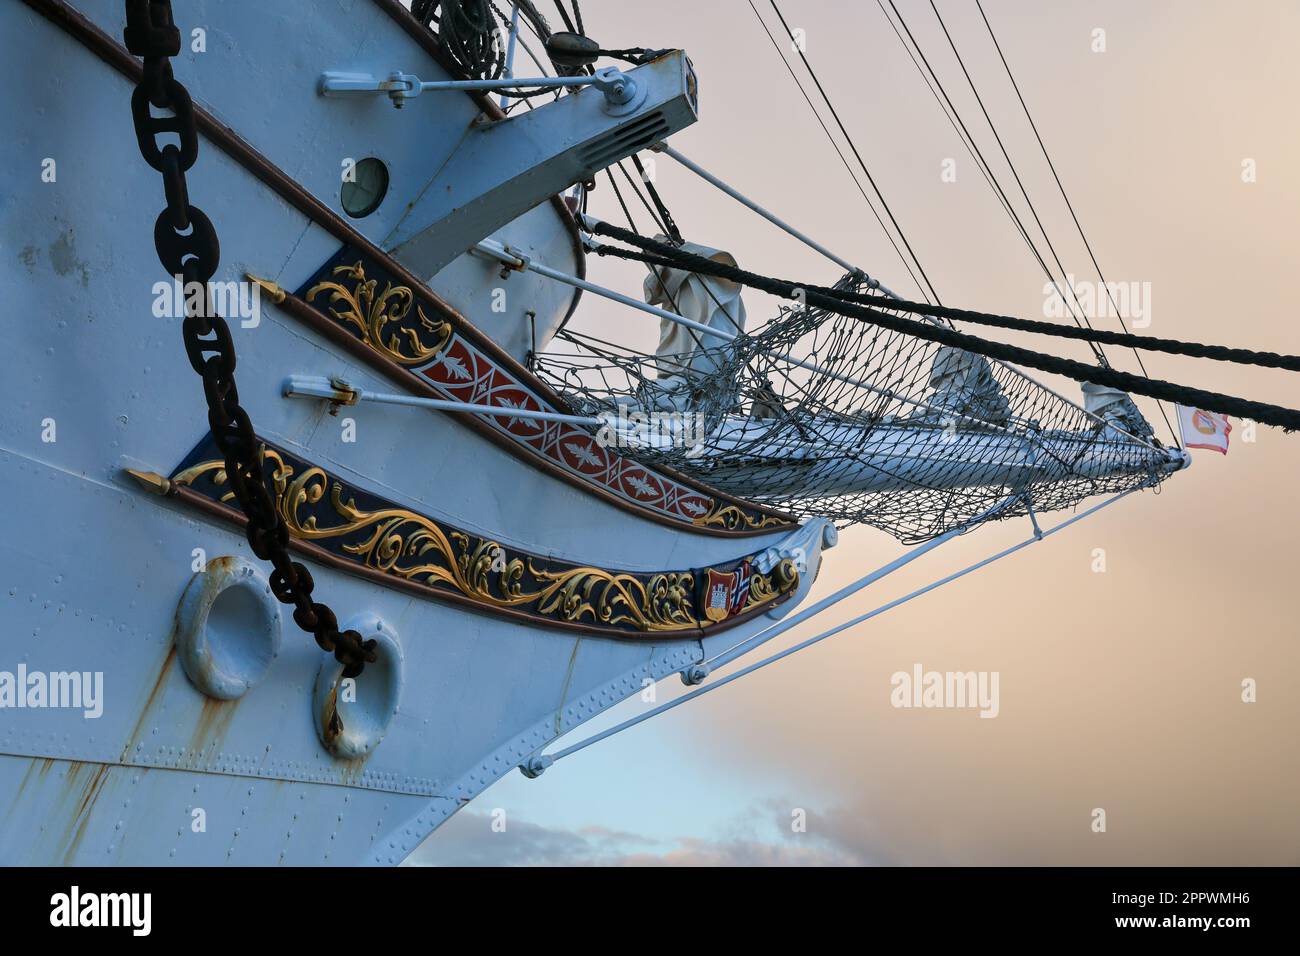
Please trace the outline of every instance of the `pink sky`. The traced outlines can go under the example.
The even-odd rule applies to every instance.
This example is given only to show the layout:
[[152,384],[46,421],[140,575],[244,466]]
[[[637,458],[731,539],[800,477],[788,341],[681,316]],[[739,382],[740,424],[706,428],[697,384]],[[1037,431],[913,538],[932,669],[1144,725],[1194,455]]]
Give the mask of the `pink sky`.
[[[503,782],[426,846],[428,860],[465,843],[488,861],[564,860],[949,863],[1292,864],[1300,862],[1296,591],[1300,438],[1262,427],[1251,444],[1236,421],[1229,457],[1197,451],[1192,470],[1013,557],[555,768],[538,782]],[[984,5],[1108,279],[1152,284],[1150,335],[1300,353],[1300,327],[1289,304],[1300,259],[1300,134],[1294,121],[1300,6],[1288,0],[1241,5],[1183,0],[1080,3],[986,0]],[[873,1],[783,0],[782,12],[807,34],[807,53],[946,304],[1041,318],[1043,278]],[[685,46],[700,73],[701,122],[672,140],[680,150],[908,296],[915,291],[744,0],[633,2],[585,3],[586,30],[607,46]],[[1082,279],[1095,277],[972,2],[941,0],[940,9],[1067,268]],[[661,157],[656,181],[688,239],[729,249],[748,269],[826,283],[836,269]],[[900,710],[890,706],[890,675],[920,662],[926,669],[1000,672],[1001,710],[996,720],[957,710]],[[1027,522],[983,528],[827,614],[819,630],[1024,538]],[[1290,373],[1154,355],[1147,363],[1152,376],[1294,407],[1300,394]],[[895,0],[1009,193],[1015,187],[926,1]],[[872,529],[850,529],[827,559],[813,600],[901,553],[900,544]],[[587,297],[574,324],[652,349],[657,330],[628,310]],[[482,812],[504,805],[547,852],[487,836]],[[629,293],[641,288],[636,265],[595,259],[591,278]],[[794,807],[810,810],[808,834],[781,834]],[[594,213],[619,221],[607,185],[591,198]],[[772,301],[748,295],[751,318],[770,315]],[[1086,360],[1082,343],[1053,343],[1059,353]],[[1161,438],[1169,438],[1152,403],[1139,401]],[[1258,681],[1258,702],[1240,701],[1244,678]],[[623,777],[613,810],[600,782]],[[944,159],[957,159],[957,183],[940,182]],[[1106,809],[1107,833],[1091,831],[1093,808]],[[1106,30],[1106,52],[1091,51],[1094,28]],[[1244,159],[1256,161],[1257,182],[1241,181]],[[1117,367],[1134,369],[1132,354],[1110,350]],[[754,0],[774,31],[780,28],[766,0]],[[1093,572],[1094,549],[1105,549],[1107,571]],[[1051,383],[1073,397],[1074,383]]]

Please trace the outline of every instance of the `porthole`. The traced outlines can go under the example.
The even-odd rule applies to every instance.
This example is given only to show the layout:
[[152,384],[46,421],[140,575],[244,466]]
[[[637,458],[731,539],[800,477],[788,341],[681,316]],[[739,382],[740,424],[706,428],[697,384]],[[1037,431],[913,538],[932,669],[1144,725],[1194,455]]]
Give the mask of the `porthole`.
[[386,166],[380,159],[369,157],[357,162],[351,171],[351,178],[344,179],[341,190],[340,198],[343,209],[351,218],[364,218],[376,211],[385,198],[389,184],[389,174]]

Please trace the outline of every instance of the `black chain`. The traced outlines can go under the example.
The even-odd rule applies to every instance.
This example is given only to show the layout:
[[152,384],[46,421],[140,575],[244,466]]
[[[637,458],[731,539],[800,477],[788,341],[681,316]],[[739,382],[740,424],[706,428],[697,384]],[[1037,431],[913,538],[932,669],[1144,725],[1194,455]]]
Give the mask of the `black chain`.
[[[187,291],[200,283],[203,296],[185,296],[184,344],[191,366],[202,377],[212,435],[223,455],[230,486],[247,520],[246,535],[254,554],[275,566],[270,585],[279,602],[295,605],[294,621],[343,664],[345,677],[359,676],[365,663],[376,661],[375,640],[364,641],[355,629],[339,633],[336,615],[327,605],[312,601],[313,579],[306,567],[288,557],[289,530],[266,483],[264,465],[265,448],[256,437],[249,416],[240,405],[234,378],[236,358],[228,323],[212,309],[208,283],[218,267],[220,251],[215,229],[206,215],[188,201],[185,173],[197,160],[198,140],[192,101],[185,87],[174,78],[169,58],[180,53],[180,34],[173,22],[170,0],[126,0],[127,25],[123,37],[130,53],[143,58],[143,77],[133,94],[131,104],[135,130],[143,158],[162,175],[167,204],[155,223],[154,238],[160,261],[169,274],[181,278]],[[161,133],[174,134],[180,141],[159,148],[156,137]],[[153,116],[150,107],[171,112],[171,116]]]

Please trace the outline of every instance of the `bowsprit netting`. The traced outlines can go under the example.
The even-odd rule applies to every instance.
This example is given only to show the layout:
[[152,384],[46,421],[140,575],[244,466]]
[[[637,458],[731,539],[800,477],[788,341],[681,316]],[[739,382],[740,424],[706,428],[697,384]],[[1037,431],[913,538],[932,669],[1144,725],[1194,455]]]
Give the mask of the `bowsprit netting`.
[[[1182,453],[1161,448],[1133,404],[1117,393],[1099,415],[1086,411],[1008,365],[813,307],[785,307],[763,328],[727,341],[694,331],[696,346],[689,352],[648,356],[569,330],[556,337],[570,349],[536,355],[536,371],[568,397],[579,412],[620,423],[613,429],[623,453],[651,464],[670,467],[721,489],[802,516],[827,516],[841,526],[863,522],[913,544],[966,524],[1013,496],[998,518],[1072,507],[1090,496],[1154,485],[1185,463]],[[864,293],[867,280],[848,274],[835,288]]]

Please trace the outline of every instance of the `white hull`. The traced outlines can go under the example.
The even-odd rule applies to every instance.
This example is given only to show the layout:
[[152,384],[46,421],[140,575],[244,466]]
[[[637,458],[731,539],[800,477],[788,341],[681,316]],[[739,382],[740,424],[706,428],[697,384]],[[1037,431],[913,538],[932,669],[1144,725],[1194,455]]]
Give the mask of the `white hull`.
[[[382,619],[401,645],[400,702],[382,743],[363,759],[340,760],[322,748],[312,696],[325,655],[285,617],[280,650],[264,680],[238,701],[218,701],[196,690],[173,654],[177,605],[194,572],[195,548],[207,556],[253,556],[238,530],[143,491],[123,475],[123,468],[168,473],[208,429],[201,387],[184,356],[178,320],[152,316],[153,284],[163,278],[150,236],[163,197],[158,175],[141,160],[129,119],[132,84],[51,23],[19,3],[0,10],[0,83],[16,133],[0,144],[3,168],[33,176],[0,205],[0,228],[6,240],[6,374],[0,377],[0,485],[7,514],[0,564],[6,584],[2,670],[102,672],[103,716],[54,708],[0,710],[0,862],[50,864],[395,864],[478,793],[546,744],[614,704],[768,623],[763,616],[715,638],[617,641],[538,626],[396,591],[330,567],[312,564],[317,594],[341,615]],[[778,533],[743,539],[691,534],[637,516],[533,466],[446,415],[364,405],[332,418],[321,403],[284,400],[279,391],[288,374],[342,376],[368,389],[388,383],[323,338],[267,304],[257,328],[234,327],[241,398],[261,436],[401,505],[535,553],[625,570],[698,567],[734,558],[782,538]],[[383,245],[402,211],[478,112],[467,96],[428,96],[398,112],[382,103],[330,102],[316,96],[314,74],[325,69],[409,70],[434,78],[442,72],[374,3],[324,5],[309,15],[227,0],[177,4],[177,20],[206,26],[210,54],[176,59],[176,73],[193,95],[315,195],[337,208],[340,159],[364,150],[389,162],[395,195],[358,229]],[[252,272],[293,290],[337,250],[340,243],[203,138],[188,192],[215,222],[224,254],[218,281]],[[463,260],[440,277],[444,294],[474,320],[495,321],[482,263]],[[573,243],[541,207],[504,230],[504,239],[564,265]],[[552,325],[570,308],[571,293],[516,275],[511,289]],[[116,39],[123,29],[121,4],[85,3],[84,12]],[[44,156],[57,158],[57,183],[36,181]],[[819,566],[815,548],[798,595],[782,611],[802,600]],[[514,325],[497,336],[513,352],[523,347]],[[354,421],[357,441],[343,439],[342,419]],[[46,419],[57,425],[57,440],[41,440]]]

